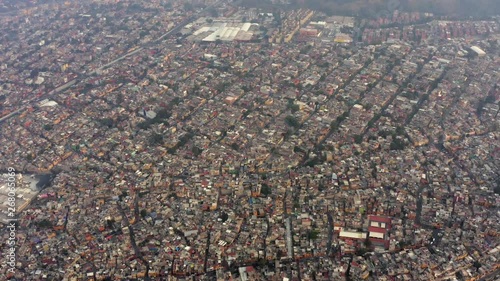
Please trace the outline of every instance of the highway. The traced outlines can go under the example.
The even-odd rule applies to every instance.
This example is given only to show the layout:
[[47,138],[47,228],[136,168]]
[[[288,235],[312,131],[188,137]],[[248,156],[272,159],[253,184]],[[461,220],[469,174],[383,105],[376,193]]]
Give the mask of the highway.
[[98,74],[104,69],[124,59],[129,56],[133,55],[142,50],[143,50],[143,47],[140,47],[135,50],[128,53],[106,64],[102,66],[90,73],[90,75],[97,74]]
[[12,112],[1,118],[0,119],[0,123],[4,121],[5,120],[6,120],[15,115],[20,113],[25,107],[21,107],[23,108],[18,109],[13,112]]

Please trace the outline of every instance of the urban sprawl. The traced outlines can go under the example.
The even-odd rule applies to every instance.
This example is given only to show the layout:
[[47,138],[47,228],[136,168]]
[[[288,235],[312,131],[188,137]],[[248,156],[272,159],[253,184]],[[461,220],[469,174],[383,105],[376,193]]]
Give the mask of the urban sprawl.
[[[499,196],[500,190],[500,18],[451,20],[429,13],[396,11],[365,21],[361,29],[357,17],[333,16],[305,9],[243,8],[229,1],[99,1],[13,2],[9,12],[0,14],[0,169],[5,175],[0,181],[3,217],[0,280],[435,280],[497,280],[500,269]],[[9,228],[9,185],[8,173],[15,170],[16,228]],[[40,174],[52,174],[51,182],[43,190],[34,190],[29,180]],[[15,247],[15,265],[9,267],[6,255]]]

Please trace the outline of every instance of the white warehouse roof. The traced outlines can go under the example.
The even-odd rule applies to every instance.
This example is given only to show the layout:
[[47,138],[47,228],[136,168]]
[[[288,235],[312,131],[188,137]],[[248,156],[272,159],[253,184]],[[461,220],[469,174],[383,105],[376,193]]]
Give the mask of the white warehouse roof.
[[362,239],[366,239],[367,237],[367,233],[361,232],[343,231],[342,230],[339,234],[340,237],[345,238]]
[[482,49],[477,46],[472,46],[471,49],[472,50],[479,55],[484,55],[486,54]]

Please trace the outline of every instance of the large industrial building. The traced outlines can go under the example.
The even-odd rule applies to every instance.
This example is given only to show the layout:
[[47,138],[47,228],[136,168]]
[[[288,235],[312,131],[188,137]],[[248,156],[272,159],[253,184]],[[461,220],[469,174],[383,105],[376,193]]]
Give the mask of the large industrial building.
[[470,49],[476,54],[479,56],[483,56],[487,54],[482,50],[482,49],[477,46],[472,46]]
[[195,31],[188,39],[195,41],[210,42],[214,42],[218,40],[225,41],[251,41],[254,37],[254,33],[252,30],[258,29],[258,24],[250,23],[239,23],[217,22],[202,27]]

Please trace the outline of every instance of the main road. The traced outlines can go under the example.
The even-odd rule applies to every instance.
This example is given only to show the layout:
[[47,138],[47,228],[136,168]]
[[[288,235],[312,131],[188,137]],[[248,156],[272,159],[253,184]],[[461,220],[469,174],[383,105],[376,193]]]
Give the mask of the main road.
[[477,280],[480,281],[489,281],[500,280],[497,278],[500,278],[500,269],[496,269],[496,270],[488,274],[487,274],[479,279]]

